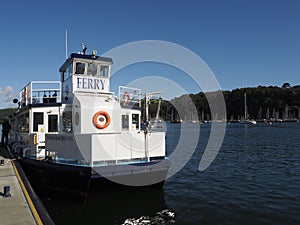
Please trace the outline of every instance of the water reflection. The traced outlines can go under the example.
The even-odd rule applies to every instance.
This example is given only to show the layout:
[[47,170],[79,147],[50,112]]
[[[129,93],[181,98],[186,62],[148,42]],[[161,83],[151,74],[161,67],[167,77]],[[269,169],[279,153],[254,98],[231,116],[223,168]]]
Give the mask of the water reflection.
[[56,225],[69,224],[75,225],[98,224],[104,225],[119,224],[127,225],[128,224],[170,224],[174,223],[174,212],[168,208],[165,202],[163,190],[147,189],[149,190],[106,190],[99,193],[90,193],[85,203],[76,201],[66,201],[52,198],[50,199],[44,200],[45,205],[49,213]]

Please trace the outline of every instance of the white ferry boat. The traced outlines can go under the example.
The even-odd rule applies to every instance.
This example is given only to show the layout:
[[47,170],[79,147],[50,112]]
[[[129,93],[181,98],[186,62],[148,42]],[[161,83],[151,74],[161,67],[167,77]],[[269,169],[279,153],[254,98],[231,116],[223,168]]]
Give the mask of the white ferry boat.
[[[147,127],[141,129],[141,89],[120,86],[117,97],[110,89],[110,72],[113,62],[111,58],[97,56],[95,50],[89,55],[84,53],[73,53],[60,68],[60,81],[33,81],[27,84],[20,92],[19,98],[13,101],[18,104],[17,112],[10,118],[12,127],[10,136],[12,152],[17,155],[22,166],[30,182],[39,187],[49,190],[65,191],[86,194],[90,191],[111,187],[162,187],[164,183],[169,167],[169,162],[166,156],[165,141],[165,132],[151,130],[148,117]],[[153,95],[158,93],[153,92],[144,95],[146,110],[146,116],[148,116],[148,102]]]

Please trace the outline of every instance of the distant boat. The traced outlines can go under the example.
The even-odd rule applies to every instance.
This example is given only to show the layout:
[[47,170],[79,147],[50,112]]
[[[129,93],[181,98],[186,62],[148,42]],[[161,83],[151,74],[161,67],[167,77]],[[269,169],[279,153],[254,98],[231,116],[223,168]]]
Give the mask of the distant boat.
[[248,118],[247,105],[247,96],[245,91],[244,96],[244,118],[239,121],[241,124],[257,124],[257,122],[255,120],[251,119]]

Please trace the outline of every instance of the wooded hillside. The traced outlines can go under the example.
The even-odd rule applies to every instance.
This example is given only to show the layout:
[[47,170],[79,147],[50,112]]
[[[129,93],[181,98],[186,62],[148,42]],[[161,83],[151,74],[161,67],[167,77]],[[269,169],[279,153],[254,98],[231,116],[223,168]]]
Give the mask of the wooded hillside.
[[[230,91],[222,91],[225,100],[227,113],[227,120],[238,120],[244,117],[244,113],[245,109],[244,104],[244,95],[246,92],[247,98],[247,105],[248,117],[253,119],[260,120],[266,119],[269,120],[289,120],[300,119],[300,87],[299,85],[292,87],[288,85],[283,85],[282,87],[270,86],[269,87],[261,86],[250,88],[241,88]],[[176,104],[176,108],[189,108],[185,106],[190,105],[189,98],[191,98],[196,107],[198,115],[192,115],[188,112],[180,113],[182,120],[195,120],[195,118],[199,118],[199,120],[210,120],[211,118],[209,105],[206,96],[209,95],[217,95],[218,92],[205,93],[201,92],[197,94],[184,95],[178,98],[173,99],[171,102],[163,102],[161,109],[161,117],[166,120],[170,120],[179,119],[174,117],[174,107],[171,106]],[[154,112],[150,115],[154,116]]]
[[8,119],[9,118],[9,114],[10,115],[16,111],[16,108],[7,108],[5,109],[0,109],[0,123],[2,123],[4,119]]

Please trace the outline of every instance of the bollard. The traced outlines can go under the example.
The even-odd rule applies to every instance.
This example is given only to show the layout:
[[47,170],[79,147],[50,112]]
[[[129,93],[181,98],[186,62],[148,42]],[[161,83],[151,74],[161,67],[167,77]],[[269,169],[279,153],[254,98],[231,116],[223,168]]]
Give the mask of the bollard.
[[4,161],[5,163],[4,159],[1,159],[0,161],[0,165],[3,166],[4,166]]
[[11,197],[10,190],[10,186],[4,186],[4,191],[3,198]]

